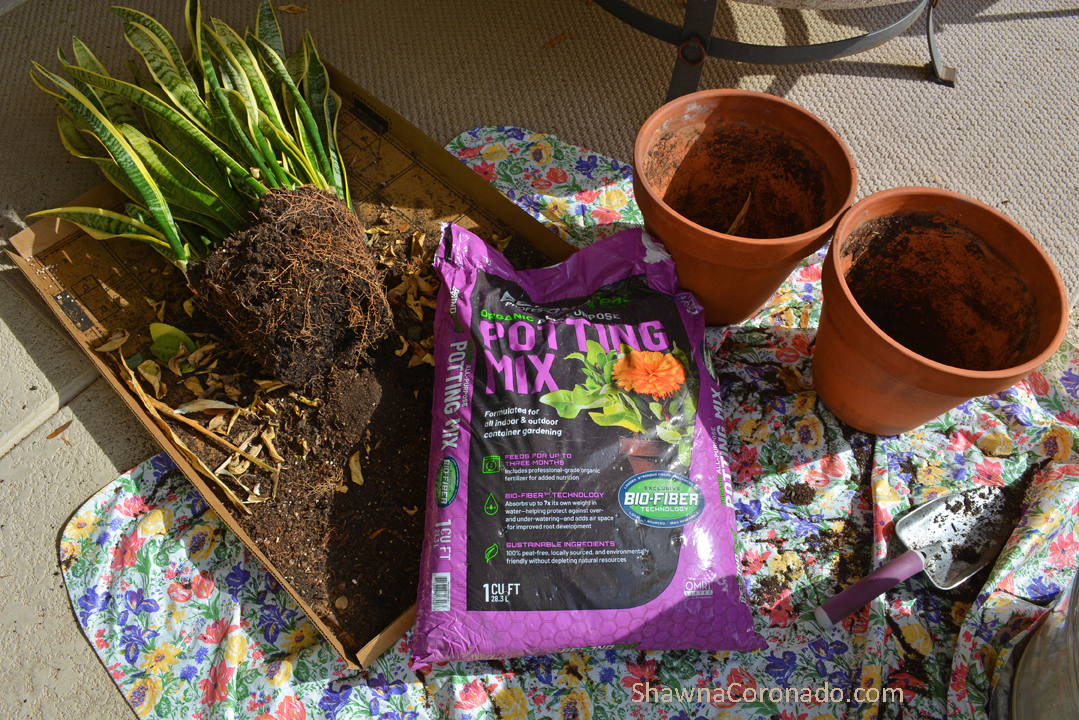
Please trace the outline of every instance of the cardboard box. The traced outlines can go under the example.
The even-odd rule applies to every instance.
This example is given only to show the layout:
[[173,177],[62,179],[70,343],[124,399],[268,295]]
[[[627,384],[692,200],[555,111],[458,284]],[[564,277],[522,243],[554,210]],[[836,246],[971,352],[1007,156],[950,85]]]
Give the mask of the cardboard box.
[[[341,641],[296,592],[243,530],[228,505],[223,504],[204,479],[159,428],[107,358],[93,350],[118,329],[144,332],[156,318],[147,300],[164,297],[167,286],[182,281],[171,265],[148,245],[124,239],[95,240],[70,223],[50,219],[39,222],[10,239],[17,252],[9,255],[97,368],[225,522],[276,577],[351,667],[366,667],[413,626],[416,606],[401,609],[401,615],[352,657]],[[488,239],[514,235],[529,242],[553,260],[565,259],[573,250],[448,152],[335,69],[329,68],[333,87],[344,99],[337,130],[355,211],[370,224],[387,205],[412,227],[437,238],[441,222],[454,222]],[[125,197],[107,182],[69,204],[76,206],[120,207]]]

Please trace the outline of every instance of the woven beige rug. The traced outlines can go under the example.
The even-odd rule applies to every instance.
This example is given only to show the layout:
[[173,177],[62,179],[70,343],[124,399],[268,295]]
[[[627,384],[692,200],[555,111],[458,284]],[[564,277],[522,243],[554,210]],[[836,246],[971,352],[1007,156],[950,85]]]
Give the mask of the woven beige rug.
[[[1032,0],[942,0],[937,10],[938,40],[946,63],[959,69],[954,89],[927,81],[924,19],[887,45],[838,61],[781,68],[708,60],[700,87],[738,87],[769,92],[800,104],[830,123],[851,148],[861,174],[860,195],[903,184],[937,186],[968,194],[1003,210],[1030,231],[1054,258],[1073,299],[1079,299],[1079,115],[1079,0],[1037,3]],[[292,4],[307,11],[279,14],[287,40],[296,41],[303,28],[310,28],[324,56],[441,143],[477,124],[512,124],[548,133],[628,161],[638,125],[663,101],[673,65],[673,48],[631,29],[588,0],[309,0]],[[120,20],[107,11],[108,3],[31,0],[0,16],[0,73],[6,168],[0,180],[3,234],[11,235],[27,212],[61,203],[100,181],[93,170],[66,154],[54,135],[56,107],[27,80],[30,58],[55,66],[55,49],[76,34],[121,76],[125,59],[135,57],[122,37]],[[716,34],[730,39],[773,44],[829,41],[878,29],[913,7],[907,3],[857,10],[794,10],[731,2],[719,4]],[[255,0],[205,1],[203,11],[242,26],[253,21]],[[181,0],[127,0],[163,21],[183,39]],[[640,8],[680,25],[685,0],[633,0]]]

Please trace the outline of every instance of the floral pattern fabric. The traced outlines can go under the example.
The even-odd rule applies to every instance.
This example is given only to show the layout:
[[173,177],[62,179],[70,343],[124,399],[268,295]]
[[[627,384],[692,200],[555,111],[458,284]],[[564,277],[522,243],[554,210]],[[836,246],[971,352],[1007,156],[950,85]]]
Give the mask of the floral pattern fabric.
[[[786,720],[834,720],[840,718],[984,718],[994,683],[1035,620],[1073,579],[1079,540],[1079,351],[1066,346],[1027,379],[997,395],[972,400],[913,431],[896,437],[873,437],[844,426],[823,405],[812,388],[811,361],[819,312],[822,251],[804,261],[757,316],[739,326],[709,329],[706,343],[723,390],[744,580],[768,649],[754,653],[586,648],[565,654],[409,668],[409,633],[365,671],[351,671],[264,567],[254,559],[164,454],[113,481],[78,511],[61,536],[60,561],[78,622],[130,705],[141,718],[358,719],[362,718],[493,720],[656,718],[667,720],[771,717]],[[813,607],[897,552],[893,523],[911,507],[947,492],[1023,482],[1030,485],[1023,517],[994,567],[956,591],[940,592],[918,577],[908,580],[826,633],[813,621]],[[639,222],[628,166],[542,135],[514,128],[474,128],[447,147],[519,204],[577,246]],[[903,697],[868,702],[887,688]]]

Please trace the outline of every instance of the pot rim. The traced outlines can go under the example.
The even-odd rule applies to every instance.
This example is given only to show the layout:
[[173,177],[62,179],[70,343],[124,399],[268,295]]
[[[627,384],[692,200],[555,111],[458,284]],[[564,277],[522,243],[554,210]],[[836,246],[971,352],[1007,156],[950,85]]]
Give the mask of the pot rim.
[[[688,94],[666,103],[652,113],[641,126],[634,143],[633,156],[634,179],[640,183],[654,202],[713,240],[731,243],[751,243],[758,247],[774,249],[788,248],[795,250],[815,241],[820,241],[817,247],[823,246],[829,236],[827,228],[834,228],[838,219],[849,209],[857,196],[858,184],[858,171],[851,151],[831,126],[813,113],[799,105],[783,98],[758,91],[735,89],[710,89]],[[706,102],[719,98],[743,98],[785,107],[804,117],[831,137],[845,157],[850,169],[851,187],[839,210],[818,226],[800,234],[776,238],[748,238],[722,233],[700,225],[686,218],[668,205],[639,170],[642,166],[647,146],[661,123],[661,116],[667,115],[671,108],[687,105],[691,102]]]
[[[1069,321],[1068,295],[1055,264],[1038,242],[1021,226],[999,210],[977,199],[947,189],[916,186],[905,186],[879,191],[864,198],[848,209],[837,225],[825,262],[835,274],[841,292],[859,320],[872,330],[875,337],[904,359],[917,363],[946,376],[989,381],[1024,377],[1045,363],[1059,348],[1067,332]],[[873,322],[856,301],[844,277],[840,255],[835,249],[837,240],[844,238],[864,220],[887,215],[863,215],[894,198],[935,198],[953,201],[971,208],[976,212],[988,213],[1007,225],[1028,244],[1054,281],[1060,310],[1060,320],[1050,342],[1039,350],[1036,355],[1024,363],[996,370],[971,370],[938,362],[914,352],[893,339]]]

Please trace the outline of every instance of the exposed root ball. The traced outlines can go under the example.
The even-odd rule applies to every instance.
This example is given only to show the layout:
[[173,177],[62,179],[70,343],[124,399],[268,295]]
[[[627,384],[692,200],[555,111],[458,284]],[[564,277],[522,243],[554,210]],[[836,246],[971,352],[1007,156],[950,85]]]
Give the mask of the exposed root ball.
[[309,185],[293,191],[275,189],[263,197],[255,224],[224,241],[207,260],[191,268],[188,276],[201,307],[231,333],[234,340],[262,364],[275,378],[301,388],[332,366],[354,367],[390,327],[392,317],[379,274],[368,249],[362,223],[339,199]]

